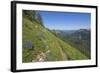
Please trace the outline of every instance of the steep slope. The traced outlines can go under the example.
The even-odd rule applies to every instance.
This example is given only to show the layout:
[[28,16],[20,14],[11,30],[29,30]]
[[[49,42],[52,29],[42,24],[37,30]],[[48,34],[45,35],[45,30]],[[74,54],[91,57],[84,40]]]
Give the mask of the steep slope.
[[[66,43],[57,37],[43,26],[41,24],[34,20],[35,21],[32,21],[28,18],[24,16],[23,17],[23,23],[22,27],[23,25],[22,31],[23,31],[22,35],[23,43],[22,41],[23,45],[23,49],[22,58],[23,62],[36,62],[41,61],[39,62],[44,61],[55,61],[70,60],[79,60],[88,59],[87,57],[78,50],[75,48],[71,46],[67,43]],[[29,43],[28,47],[26,46],[28,42],[28,45]]]

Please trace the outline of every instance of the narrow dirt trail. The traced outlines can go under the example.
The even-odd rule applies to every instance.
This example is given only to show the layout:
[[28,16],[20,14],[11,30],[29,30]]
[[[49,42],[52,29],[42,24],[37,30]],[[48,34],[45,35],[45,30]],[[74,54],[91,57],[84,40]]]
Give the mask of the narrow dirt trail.
[[61,47],[60,50],[63,60],[67,60],[68,59],[66,55],[62,49]]
[[62,57],[63,60],[67,60],[68,58],[63,50],[62,45],[61,46],[59,41],[56,41],[59,43],[60,47],[59,47]]

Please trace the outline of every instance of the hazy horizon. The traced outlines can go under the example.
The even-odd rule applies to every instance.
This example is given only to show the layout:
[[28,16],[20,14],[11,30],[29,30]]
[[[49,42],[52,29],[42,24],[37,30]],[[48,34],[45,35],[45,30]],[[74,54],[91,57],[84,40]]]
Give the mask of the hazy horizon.
[[82,30],[80,29],[87,30],[92,30],[89,28],[90,29],[85,28],[75,29],[51,29],[47,28],[50,30],[59,30],[66,31],[77,30]]

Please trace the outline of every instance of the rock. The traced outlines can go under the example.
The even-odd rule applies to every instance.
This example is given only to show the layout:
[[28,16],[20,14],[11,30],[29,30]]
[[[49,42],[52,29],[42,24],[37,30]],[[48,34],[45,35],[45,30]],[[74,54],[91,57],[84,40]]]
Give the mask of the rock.
[[42,46],[42,48],[47,49],[49,48],[47,44],[44,43]]
[[45,39],[45,37],[43,33],[41,32],[39,32],[37,36],[40,37],[38,38],[42,40]]
[[48,54],[52,51],[48,50],[47,49],[46,54]]
[[39,62],[43,62],[45,60],[42,58],[43,57],[39,58]]

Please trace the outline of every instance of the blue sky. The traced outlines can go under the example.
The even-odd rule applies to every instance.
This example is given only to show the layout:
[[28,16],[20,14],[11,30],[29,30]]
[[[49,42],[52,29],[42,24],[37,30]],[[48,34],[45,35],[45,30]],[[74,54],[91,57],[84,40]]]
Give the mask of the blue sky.
[[89,29],[90,28],[91,20],[90,22],[91,16],[91,14],[89,13],[83,13],[69,12],[51,12],[45,11],[41,11],[39,12],[42,17],[45,28],[46,27],[50,29],[61,30],[72,30],[85,29]]

